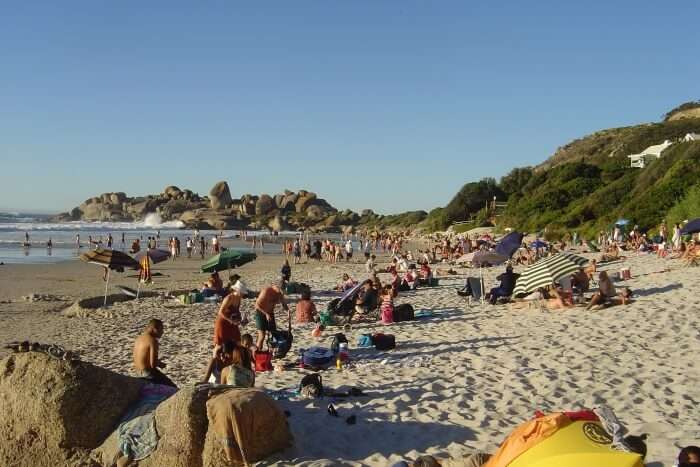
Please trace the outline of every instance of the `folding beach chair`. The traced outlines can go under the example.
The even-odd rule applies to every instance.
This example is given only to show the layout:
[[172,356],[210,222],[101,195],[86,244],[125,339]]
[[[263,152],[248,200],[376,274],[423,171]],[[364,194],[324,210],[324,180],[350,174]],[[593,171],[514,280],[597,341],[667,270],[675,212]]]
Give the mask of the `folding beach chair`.
[[472,303],[478,303],[483,304],[484,300],[484,285],[483,278],[473,277],[467,277],[467,288],[469,292],[468,299],[468,306],[472,306]]

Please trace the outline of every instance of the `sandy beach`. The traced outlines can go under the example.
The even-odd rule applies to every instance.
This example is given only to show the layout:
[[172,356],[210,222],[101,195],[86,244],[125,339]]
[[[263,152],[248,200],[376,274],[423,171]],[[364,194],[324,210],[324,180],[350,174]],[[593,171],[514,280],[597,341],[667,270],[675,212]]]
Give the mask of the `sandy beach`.
[[[457,275],[441,279],[439,287],[401,293],[396,303],[410,303],[416,308],[434,311],[433,318],[384,326],[378,323],[354,324],[348,333],[353,361],[340,371],[333,368],[323,372],[324,386],[339,390],[359,386],[367,396],[334,400],[341,417],[331,418],[325,409],[331,399],[307,400],[286,397],[284,390],[294,390],[306,370],[296,369],[258,374],[256,386],[280,392],[280,402],[291,414],[289,420],[295,439],[294,447],[266,461],[261,465],[382,465],[426,453],[441,457],[459,457],[477,451],[492,452],[513,428],[539,411],[573,410],[608,403],[633,434],[649,433],[647,465],[671,466],[679,447],[695,443],[700,434],[695,412],[700,396],[697,356],[700,352],[699,320],[700,296],[696,291],[700,269],[682,267],[678,261],[633,254],[623,261],[600,268],[613,271],[630,266],[633,278],[623,283],[634,291],[634,303],[590,312],[579,306],[565,310],[516,309],[509,305],[477,305],[470,307],[455,291],[473,271],[460,267]],[[201,381],[211,351],[213,322],[217,307],[212,304],[183,305],[174,300],[156,297],[115,304],[88,317],[68,318],[60,313],[78,298],[98,296],[104,291],[99,267],[74,261],[48,265],[0,265],[0,342],[27,340],[55,343],[80,353],[82,359],[119,372],[131,374],[131,347],[149,318],[161,318],[166,325],[160,351],[168,366],[165,372],[181,386]],[[324,293],[334,288],[344,271],[359,279],[366,277],[361,263],[312,263],[293,266],[292,280],[310,284],[319,310],[338,294]],[[157,265],[153,270],[164,274],[145,290],[156,292],[196,287],[206,278],[197,269],[202,261],[182,259]],[[236,270],[251,288],[256,289],[276,280],[283,256],[270,254]],[[294,347],[285,360],[291,362],[298,357],[298,349],[316,345],[328,346],[337,328],[329,328],[320,339],[311,338],[311,325],[294,325]],[[359,334],[375,332],[395,334],[398,348],[388,353],[354,348]],[[113,284],[135,287],[136,280],[125,275],[113,274]],[[484,269],[488,289],[503,267]],[[23,298],[33,293],[46,296],[31,302]],[[355,426],[344,422],[350,414],[358,417]],[[246,300],[243,309],[252,312],[253,300]],[[285,325],[287,320],[280,315],[277,325]]]

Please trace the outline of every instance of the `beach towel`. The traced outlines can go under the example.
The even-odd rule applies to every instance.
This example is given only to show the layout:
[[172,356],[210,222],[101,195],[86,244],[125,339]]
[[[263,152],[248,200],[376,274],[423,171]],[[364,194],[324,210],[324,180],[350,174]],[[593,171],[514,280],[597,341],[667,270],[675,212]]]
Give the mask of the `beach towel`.
[[156,408],[159,404],[178,390],[168,386],[148,383],[142,388],[140,398],[137,402],[130,407],[119,426],[117,430],[119,448],[122,453],[138,461],[147,457],[156,449],[159,439],[155,425],[154,414]]
[[231,389],[207,400],[207,413],[210,425],[216,437],[222,444],[219,454],[223,456],[223,446],[232,447],[235,465],[246,464],[259,461],[276,452],[280,451],[291,445],[293,439],[285,415],[274,400],[259,389]]

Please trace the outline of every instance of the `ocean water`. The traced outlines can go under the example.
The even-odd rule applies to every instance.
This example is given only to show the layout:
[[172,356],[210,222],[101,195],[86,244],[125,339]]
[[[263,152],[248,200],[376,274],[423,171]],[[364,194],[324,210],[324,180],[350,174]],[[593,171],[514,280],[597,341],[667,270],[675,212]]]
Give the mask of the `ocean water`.
[[[18,263],[53,263],[61,261],[76,260],[80,255],[91,248],[89,241],[100,242],[106,247],[109,234],[113,236],[113,249],[128,250],[134,239],[138,238],[146,243],[148,237],[160,236],[159,247],[167,249],[167,240],[171,237],[178,237],[181,242],[181,248],[184,252],[186,238],[195,236],[193,230],[183,228],[183,224],[178,221],[163,222],[157,214],[149,214],[143,222],[90,222],[80,221],[60,223],[47,222],[48,216],[17,213],[0,212],[0,262],[7,264]],[[208,240],[216,234],[223,234],[223,244],[234,248],[251,249],[251,243],[240,238],[241,231],[200,231]],[[268,237],[264,253],[280,253],[280,247]],[[248,231],[247,236],[269,236],[268,232]],[[281,237],[295,236],[296,232],[282,232]],[[52,249],[46,246],[50,239],[52,243]],[[122,233],[126,241],[122,245]],[[28,246],[24,246],[28,235]],[[79,246],[77,240],[79,234]]]

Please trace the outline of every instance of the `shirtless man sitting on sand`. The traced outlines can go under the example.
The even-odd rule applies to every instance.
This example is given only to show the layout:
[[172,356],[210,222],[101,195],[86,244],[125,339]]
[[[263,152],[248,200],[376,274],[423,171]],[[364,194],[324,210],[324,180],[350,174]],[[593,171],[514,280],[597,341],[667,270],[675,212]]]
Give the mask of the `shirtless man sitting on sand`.
[[279,303],[288,314],[288,319],[291,319],[290,310],[285,300],[283,293],[278,285],[272,285],[261,290],[255,304],[255,323],[257,331],[257,336],[256,345],[258,349],[262,349],[268,332],[274,331],[276,328],[274,314],[274,308]]
[[135,341],[133,352],[133,362],[135,367],[141,378],[146,379],[153,383],[165,385],[173,387],[177,387],[173,382],[158,369],[167,366],[158,358],[159,348],[159,344],[158,339],[163,336],[164,329],[162,321],[157,319],[151,319],[143,333]]

